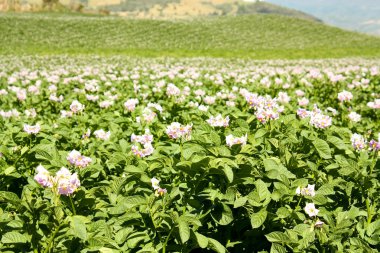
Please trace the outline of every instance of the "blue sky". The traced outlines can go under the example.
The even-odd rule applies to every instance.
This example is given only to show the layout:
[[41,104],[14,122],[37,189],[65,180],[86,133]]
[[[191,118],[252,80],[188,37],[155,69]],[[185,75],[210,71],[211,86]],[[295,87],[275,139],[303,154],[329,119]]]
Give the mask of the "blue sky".
[[380,37],[380,0],[265,0],[268,2],[291,8],[299,10],[313,15],[323,20],[325,23],[340,27],[347,29],[379,35]]

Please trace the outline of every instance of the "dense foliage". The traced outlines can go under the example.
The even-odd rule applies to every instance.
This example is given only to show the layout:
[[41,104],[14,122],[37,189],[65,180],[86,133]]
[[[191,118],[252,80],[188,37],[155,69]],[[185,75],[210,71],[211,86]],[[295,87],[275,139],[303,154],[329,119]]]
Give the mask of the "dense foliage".
[[144,56],[201,56],[224,57],[251,57],[257,59],[283,59],[347,57],[380,57],[380,39],[376,37],[343,30],[320,23],[284,16],[260,14],[231,17],[199,18],[188,20],[168,20],[130,19],[96,16],[92,17],[76,15],[50,14],[0,14],[0,53],[13,54],[55,54],[59,53],[80,54],[102,54],[111,55],[120,54]]
[[229,61],[199,59],[175,61],[85,57],[81,58],[55,57],[25,58],[3,57],[0,61],[0,139],[0,248],[2,252],[294,252],[378,252],[380,248],[379,184],[380,76],[378,62],[355,60],[330,61],[276,62]]

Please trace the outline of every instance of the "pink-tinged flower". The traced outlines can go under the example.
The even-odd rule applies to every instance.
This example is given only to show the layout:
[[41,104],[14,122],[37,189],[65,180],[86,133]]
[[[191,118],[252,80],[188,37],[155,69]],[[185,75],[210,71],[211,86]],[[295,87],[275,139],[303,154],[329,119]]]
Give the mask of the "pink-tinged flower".
[[145,122],[149,123],[153,122],[157,115],[157,114],[150,109],[149,108],[145,108],[143,111],[143,112],[142,116]]
[[69,111],[61,110],[61,118],[69,118],[73,116],[73,112]]
[[301,98],[303,99],[298,99],[298,102],[299,106],[305,106],[309,104],[309,100],[306,98]]
[[49,100],[56,102],[60,102],[59,103],[63,101],[64,99],[64,98],[61,94],[58,98],[57,95],[54,93],[52,93],[51,95],[50,93]]
[[151,155],[154,151],[154,149],[151,143],[147,143],[145,144],[144,144],[142,149],[139,148],[139,146],[135,145],[134,144],[131,148],[133,153],[138,157],[145,157]]
[[41,165],[39,165],[36,169],[37,174],[36,174],[34,178],[38,183],[39,184],[44,187],[52,187],[53,185],[53,178],[51,177],[49,172]]
[[106,101],[101,101],[99,104],[100,107],[103,108],[108,108],[114,104],[114,101],[110,100],[104,100]]
[[203,100],[205,104],[206,104],[210,105],[215,103],[216,99],[216,97],[212,96],[206,96]]
[[32,125],[24,124],[24,131],[29,134],[37,134],[40,130],[41,129],[39,124],[34,125],[34,126]]
[[99,96],[97,95],[86,94],[86,99],[89,101],[95,102],[96,101],[99,99]]
[[310,112],[305,109],[299,108],[297,111],[297,115],[302,119],[310,116]]
[[380,140],[378,141],[377,141],[373,139],[369,142],[369,148],[370,150],[379,151],[380,149]]
[[82,112],[84,110],[85,106],[78,101],[76,100],[75,100],[71,103],[70,108],[70,110],[74,113]]
[[80,168],[84,168],[88,166],[92,161],[93,160],[89,157],[83,156],[79,151],[73,150],[68,154],[67,159],[67,160],[70,164]]
[[355,133],[351,137],[351,141],[352,145],[355,150],[361,150],[365,148],[366,146],[366,141],[363,136]]
[[348,101],[352,100],[353,96],[352,93],[344,90],[345,91],[343,91],[339,93],[338,94],[338,98],[340,102]]
[[167,126],[166,133],[170,138],[175,139],[182,138],[182,137],[187,140],[189,140],[191,137],[192,125],[181,125],[181,124],[177,122],[174,122],[170,124],[172,125]]
[[102,129],[94,131],[94,136],[95,134],[96,138],[103,140],[109,140],[111,134],[110,131],[106,132]]
[[308,196],[314,197],[315,195],[315,185],[309,185],[305,188],[298,187],[296,190],[296,193],[297,195]]
[[82,135],[82,139],[88,139],[89,138],[91,134],[91,130],[89,129],[87,129],[85,133]]
[[304,209],[307,214],[311,217],[314,217],[318,215],[319,211],[315,206],[314,203],[307,203]]
[[281,103],[285,104],[289,103],[291,99],[288,95],[287,92],[279,92],[278,96],[276,97],[278,97],[278,101]]
[[380,99],[376,99],[372,102],[368,102],[367,105],[369,107],[375,109],[380,109]]
[[145,134],[143,135],[138,135],[132,134],[131,139],[132,142],[136,142],[144,145],[145,144],[153,142],[153,135],[150,134],[150,130],[149,129],[145,129]]
[[27,97],[27,94],[25,89],[19,89],[16,93],[16,95],[18,99],[19,100],[21,101],[25,101]]
[[199,105],[198,108],[199,110],[204,112],[208,111],[208,108],[210,107],[203,105]]
[[319,128],[323,129],[328,127],[332,125],[332,118],[327,115],[324,115],[320,113],[314,113],[316,114],[311,114],[310,124],[317,128]]
[[355,112],[351,112],[348,116],[349,119],[353,122],[359,122],[361,119],[361,115]]
[[125,109],[131,112],[134,111],[136,106],[139,102],[139,100],[137,99],[128,99],[124,104]]
[[232,147],[234,145],[242,145],[242,146],[246,145],[247,139],[247,134],[240,137],[234,137],[234,136],[230,134],[231,135],[226,136],[226,142],[227,146]]
[[319,219],[315,222],[314,227],[319,228],[321,228],[324,224],[324,222],[319,220]]
[[155,191],[155,196],[157,197],[165,195],[167,192],[167,190],[162,188],[160,188]]
[[226,106],[231,107],[235,107],[235,102],[233,101],[226,101]]
[[181,94],[181,90],[175,85],[173,83],[169,83],[167,86],[166,93],[169,97],[174,96],[179,96]]
[[56,173],[55,181],[57,186],[58,193],[62,195],[66,195],[67,196],[73,194],[80,186],[80,181],[77,175],[77,173],[71,174],[69,170],[67,168],[63,167]]
[[229,116],[228,116],[225,118],[224,119],[220,113],[219,115],[215,116],[217,117],[211,116],[207,121],[207,123],[214,127],[228,127],[229,123]]
[[296,90],[295,92],[298,97],[303,97],[305,94],[305,92],[301,90]]
[[37,115],[36,110],[33,108],[29,109],[28,109],[24,111],[24,112],[26,116],[27,117],[31,118],[35,118]]
[[157,103],[152,103],[150,102],[147,104],[147,108],[153,108],[160,112],[161,114],[163,111],[163,110],[162,106]]

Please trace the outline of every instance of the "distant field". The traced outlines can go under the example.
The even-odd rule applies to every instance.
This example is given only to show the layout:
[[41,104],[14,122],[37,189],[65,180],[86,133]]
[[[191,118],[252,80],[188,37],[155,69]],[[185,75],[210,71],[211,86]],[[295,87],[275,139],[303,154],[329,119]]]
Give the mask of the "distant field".
[[263,59],[284,58],[288,59],[299,58],[372,57],[380,57],[380,39],[327,26],[316,22],[281,16],[271,15],[260,15],[196,19],[189,21],[137,20],[108,17],[86,17],[78,15],[14,14],[1,14],[0,19],[0,54],[85,54],[155,56],[201,56],[224,57],[245,57]]

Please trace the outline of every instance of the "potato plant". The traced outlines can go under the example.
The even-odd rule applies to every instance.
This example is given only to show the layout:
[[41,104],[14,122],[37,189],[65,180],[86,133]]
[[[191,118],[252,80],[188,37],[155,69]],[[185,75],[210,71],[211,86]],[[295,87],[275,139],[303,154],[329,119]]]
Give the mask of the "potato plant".
[[285,61],[260,61],[193,59],[152,59],[49,56],[45,57],[1,57],[0,62],[0,248],[2,252],[303,252],[378,252],[380,248],[379,183],[380,117],[380,69],[377,61],[365,60]]

